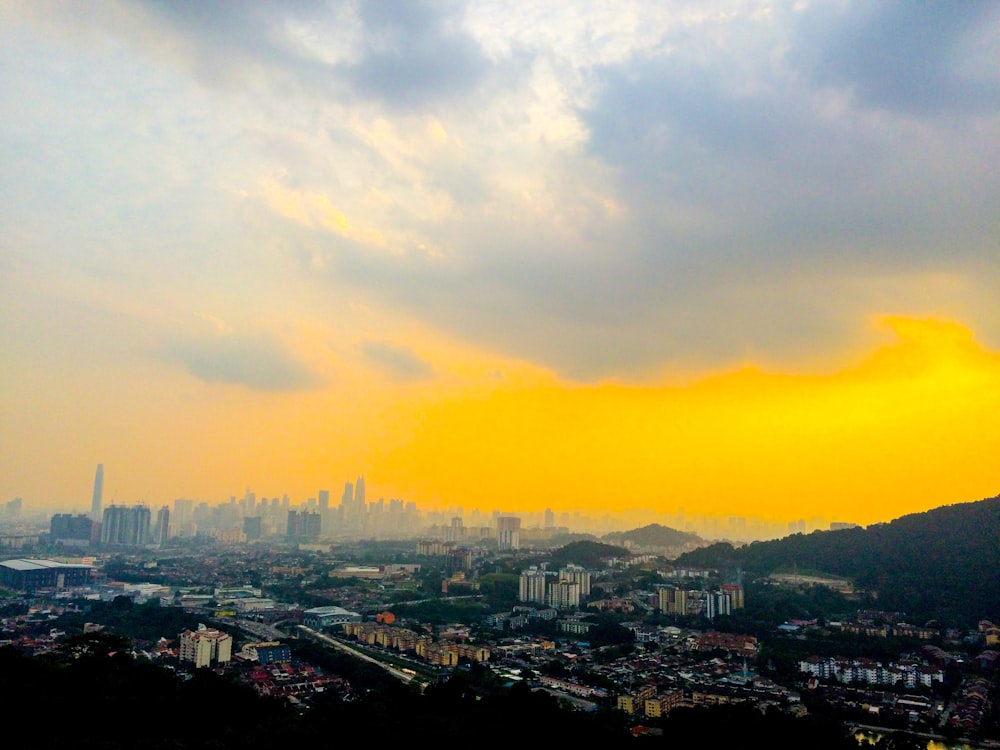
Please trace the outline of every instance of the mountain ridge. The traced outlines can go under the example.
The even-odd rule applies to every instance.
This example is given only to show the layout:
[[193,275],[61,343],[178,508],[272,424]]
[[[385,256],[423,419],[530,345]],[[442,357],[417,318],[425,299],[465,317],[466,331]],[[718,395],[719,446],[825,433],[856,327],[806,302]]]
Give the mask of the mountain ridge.
[[762,577],[792,565],[848,578],[881,609],[904,612],[915,619],[972,624],[982,618],[1000,621],[1000,495],[981,500],[947,505],[869,526],[792,535],[776,540],[753,542],[738,548],[724,541],[684,553],[674,561],[680,566],[739,569]]

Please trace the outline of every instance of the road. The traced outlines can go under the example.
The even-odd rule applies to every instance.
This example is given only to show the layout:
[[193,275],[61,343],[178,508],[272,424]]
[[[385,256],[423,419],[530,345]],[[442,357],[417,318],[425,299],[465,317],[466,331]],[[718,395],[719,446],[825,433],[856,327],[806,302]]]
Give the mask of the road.
[[416,681],[422,691],[426,687],[426,683],[417,679],[417,675],[411,674],[375,658],[361,650],[308,627],[300,625],[299,629],[305,634],[353,656],[380,667],[396,678],[406,683]]

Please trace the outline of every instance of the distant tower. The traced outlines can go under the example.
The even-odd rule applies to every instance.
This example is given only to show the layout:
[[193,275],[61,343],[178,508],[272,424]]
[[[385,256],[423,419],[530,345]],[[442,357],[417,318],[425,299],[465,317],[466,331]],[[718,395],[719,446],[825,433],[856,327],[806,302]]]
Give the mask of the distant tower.
[[96,473],[93,490],[91,513],[91,520],[99,522],[102,521],[103,510],[102,507],[103,483],[103,463],[97,465]]
[[163,506],[158,510],[155,524],[152,536],[152,543],[157,546],[162,546],[166,544],[170,535],[169,524],[170,511],[167,506]]
[[519,540],[520,518],[513,516],[501,516],[496,519],[497,527],[497,533],[498,551],[502,552],[509,551],[515,551],[519,549]]

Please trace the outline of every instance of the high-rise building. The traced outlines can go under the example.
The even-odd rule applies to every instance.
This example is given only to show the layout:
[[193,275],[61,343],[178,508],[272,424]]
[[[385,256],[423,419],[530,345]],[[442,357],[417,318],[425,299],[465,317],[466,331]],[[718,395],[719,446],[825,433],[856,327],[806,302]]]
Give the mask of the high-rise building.
[[6,503],[2,508],[2,517],[7,520],[15,521],[19,519],[21,514],[23,502],[22,497],[16,497]]
[[103,462],[97,465],[93,489],[91,511],[91,519],[97,522],[101,522],[103,515],[102,501],[103,495],[103,475],[104,477]]
[[729,595],[732,609],[740,609],[744,607],[744,591],[742,585],[738,583],[727,583],[721,585],[721,591]]
[[445,527],[444,531],[445,541],[459,542],[464,540],[465,536],[465,531],[463,525],[462,517],[455,517],[451,519],[451,526]]
[[61,513],[53,515],[50,521],[50,535],[53,542],[65,544],[73,544],[85,546],[96,541],[96,530],[98,526],[87,514],[74,515]]
[[290,539],[298,539],[302,540],[311,539],[315,539],[320,536],[322,527],[320,514],[313,512],[289,510],[286,531],[286,536]]
[[579,583],[564,580],[560,580],[549,583],[547,587],[547,594],[548,604],[553,607],[559,609],[571,607],[578,607],[580,603],[580,587]]
[[248,542],[258,540],[263,536],[262,518],[258,515],[253,517],[247,517],[243,519],[243,532]]
[[710,620],[714,620],[717,616],[724,615],[731,615],[732,611],[732,602],[729,594],[723,591],[715,591],[707,593],[706,600],[705,611],[706,617]]
[[144,505],[128,506],[111,505],[104,509],[102,519],[100,540],[102,544],[136,546],[146,545],[150,539],[150,526],[151,516],[150,509]]
[[519,585],[519,600],[525,602],[546,603],[546,575],[544,571],[539,569],[535,566],[531,566],[520,574]]
[[180,642],[179,657],[181,661],[194,662],[195,667],[208,667],[230,662],[231,658],[232,646],[232,636],[227,633],[214,629],[207,628],[203,625],[199,625],[196,631],[187,630],[180,634]]
[[520,518],[515,516],[499,516],[496,518],[497,528],[497,535],[498,551],[515,551],[519,549],[519,540]]
[[589,596],[591,592],[591,575],[589,571],[582,567],[577,565],[570,564],[559,570],[558,576],[560,581],[567,581],[579,584],[579,594],[582,596]]
[[158,510],[155,524],[153,529],[151,541],[153,545],[162,546],[166,544],[170,535],[170,526],[169,522],[170,516],[170,511],[167,506],[163,506]]
[[687,594],[685,590],[668,587],[664,587],[659,590],[659,608],[663,614],[672,614],[683,615],[687,614]]

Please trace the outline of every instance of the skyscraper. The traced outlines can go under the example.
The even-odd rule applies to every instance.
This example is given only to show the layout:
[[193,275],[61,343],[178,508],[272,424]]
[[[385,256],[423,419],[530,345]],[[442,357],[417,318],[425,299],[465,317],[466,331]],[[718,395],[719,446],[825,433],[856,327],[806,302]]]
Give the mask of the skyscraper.
[[520,518],[513,516],[500,516],[496,519],[497,531],[498,551],[502,552],[507,551],[515,551],[519,549],[519,540]]
[[103,463],[97,465],[96,473],[93,490],[91,512],[90,516],[92,521],[101,522],[103,511],[102,507],[103,485]]
[[161,546],[166,544],[170,535],[169,522],[170,512],[168,506],[163,506],[158,510],[155,524],[151,540],[154,545]]

